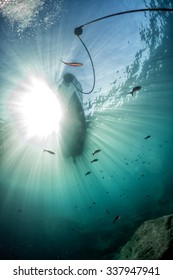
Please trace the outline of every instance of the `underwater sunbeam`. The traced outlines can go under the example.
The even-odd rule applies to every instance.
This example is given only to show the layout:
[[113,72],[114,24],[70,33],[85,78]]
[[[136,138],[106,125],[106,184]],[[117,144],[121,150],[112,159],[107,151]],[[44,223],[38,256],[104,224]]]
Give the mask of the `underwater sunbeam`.
[[43,80],[33,77],[30,82],[30,85],[25,88],[20,94],[15,102],[17,106],[15,106],[15,116],[17,113],[17,118],[20,125],[24,130],[27,138],[35,137],[36,136],[41,137],[45,137],[49,135],[54,132],[58,132],[59,128],[59,124],[61,119],[62,113],[61,107],[56,96],[46,83]]

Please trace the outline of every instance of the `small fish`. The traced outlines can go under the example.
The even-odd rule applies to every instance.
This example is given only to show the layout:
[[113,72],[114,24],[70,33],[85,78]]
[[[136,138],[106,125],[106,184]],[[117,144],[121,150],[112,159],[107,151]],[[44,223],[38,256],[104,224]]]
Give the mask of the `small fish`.
[[131,91],[127,94],[132,94],[132,97],[135,92],[140,90],[141,88],[141,86],[136,86],[138,87],[134,87],[132,91]]
[[120,215],[119,215],[115,217],[112,223],[114,223],[118,220],[120,219]]
[[78,67],[83,66],[83,64],[78,62],[69,62],[69,63],[62,60],[59,60],[66,65],[74,67]]
[[91,162],[91,163],[96,162],[99,160],[97,159],[93,159]]
[[91,171],[89,171],[85,173],[85,176],[89,175],[90,173],[91,175]]
[[44,150],[42,151],[47,152],[53,155],[56,154],[52,151],[44,149]]
[[93,153],[92,152],[93,156],[101,151],[99,148],[97,151],[96,149]]
[[149,135],[144,138],[145,139],[147,139],[151,137],[151,135]]

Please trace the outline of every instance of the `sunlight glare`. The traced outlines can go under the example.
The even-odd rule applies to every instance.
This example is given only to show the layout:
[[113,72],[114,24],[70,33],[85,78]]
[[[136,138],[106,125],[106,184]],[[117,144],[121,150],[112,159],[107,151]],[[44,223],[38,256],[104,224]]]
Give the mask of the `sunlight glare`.
[[28,89],[24,94],[21,101],[21,108],[22,118],[24,123],[27,130],[27,136],[30,137],[34,136],[38,136],[42,137],[47,136],[53,132],[58,132],[59,124],[62,114],[61,107],[54,93],[44,81],[33,78],[31,85]]

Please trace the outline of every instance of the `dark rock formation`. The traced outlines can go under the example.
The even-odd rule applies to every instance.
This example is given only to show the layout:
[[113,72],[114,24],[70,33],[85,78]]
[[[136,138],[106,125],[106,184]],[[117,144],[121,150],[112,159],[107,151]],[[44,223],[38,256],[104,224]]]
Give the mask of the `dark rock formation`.
[[128,260],[173,260],[173,215],[169,215],[153,220],[149,220],[143,223],[138,229],[133,236],[131,240],[127,242],[120,252],[119,259]]

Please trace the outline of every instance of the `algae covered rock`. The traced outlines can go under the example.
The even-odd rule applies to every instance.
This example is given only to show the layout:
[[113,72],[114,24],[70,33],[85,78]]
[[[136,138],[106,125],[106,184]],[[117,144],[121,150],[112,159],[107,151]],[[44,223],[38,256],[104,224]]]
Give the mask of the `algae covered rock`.
[[144,222],[138,229],[134,234],[131,240],[127,242],[120,252],[119,259],[138,260],[146,260],[173,259],[173,216],[172,214],[153,220],[149,220]]

